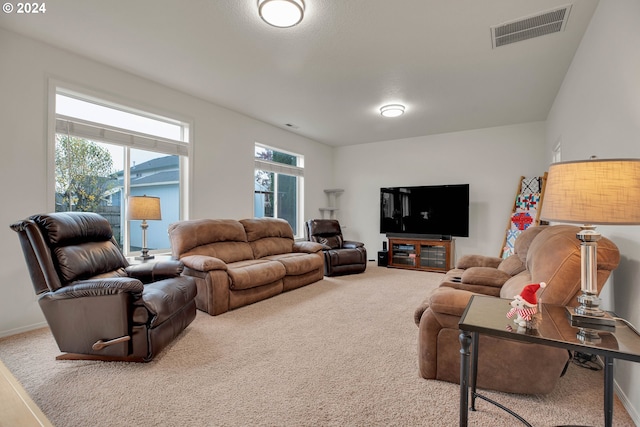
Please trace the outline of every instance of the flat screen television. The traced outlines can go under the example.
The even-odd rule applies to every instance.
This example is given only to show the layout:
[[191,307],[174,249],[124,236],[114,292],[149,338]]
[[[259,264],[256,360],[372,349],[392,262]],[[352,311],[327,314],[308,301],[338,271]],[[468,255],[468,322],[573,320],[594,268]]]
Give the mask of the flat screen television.
[[418,237],[427,236],[431,237],[438,236],[444,239],[454,236],[463,237],[469,237],[469,184],[459,184],[455,185],[415,186],[380,188],[380,232],[389,236],[399,236],[414,235]]

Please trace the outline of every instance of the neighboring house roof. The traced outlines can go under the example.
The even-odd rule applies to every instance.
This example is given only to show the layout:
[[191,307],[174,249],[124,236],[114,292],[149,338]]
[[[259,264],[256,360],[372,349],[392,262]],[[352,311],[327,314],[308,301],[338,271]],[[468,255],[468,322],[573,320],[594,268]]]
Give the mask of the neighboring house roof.
[[[179,182],[179,160],[178,156],[173,156],[169,155],[163,157],[152,159],[136,165],[132,166],[130,171],[131,175],[131,185],[144,185],[165,183],[172,182],[176,183]],[[119,185],[122,185],[124,173],[124,171],[117,171]],[[136,175],[142,175],[139,177]]]
[[149,160],[131,167],[131,171],[136,173],[156,169],[164,169],[173,167],[177,169],[179,165],[179,161],[178,156],[164,156],[166,157],[154,158],[156,159]]
[[131,180],[131,185],[152,184],[156,183],[179,182],[179,173],[178,169],[173,171],[164,171],[149,175],[136,179],[135,178]]

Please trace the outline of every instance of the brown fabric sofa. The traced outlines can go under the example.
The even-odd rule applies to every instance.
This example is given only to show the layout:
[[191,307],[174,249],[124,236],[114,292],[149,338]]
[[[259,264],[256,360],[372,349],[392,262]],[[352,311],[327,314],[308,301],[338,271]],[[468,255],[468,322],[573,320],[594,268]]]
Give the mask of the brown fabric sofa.
[[[441,284],[415,311],[415,321],[419,328],[418,346],[419,372],[422,377],[458,383],[460,374],[460,347],[458,322],[470,298],[474,293],[512,299],[528,284],[546,282],[547,286],[538,292],[540,302],[568,306],[577,306],[577,297],[580,293],[581,271],[580,243],[576,237],[579,227],[567,225],[531,227],[522,233],[515,242],[515,254],[503,261],[498,258],[479,256],[461,257],[455,268],[445,275]],[[562,349],[480,335],[477,385],[481,388],[523,394],[545,394],[551,392],[564,371],[570,353]],[[597,265],[598,291],[600,291],[613,270],[618,266],[620,258],[618,247],[608,239],[603,237],[598,243]]]
[[291,227],[285,220],[270,218],[240,219],[205,219],[181,221],[170,225],[168,229],[172,248],[172,256],[182,261],[185,266],[183,275],[194,277],[198,290],[196,298],[196,307],[212,315],[217,315],[323,279],[323,263],[322,245],[310,242],[295,242]]

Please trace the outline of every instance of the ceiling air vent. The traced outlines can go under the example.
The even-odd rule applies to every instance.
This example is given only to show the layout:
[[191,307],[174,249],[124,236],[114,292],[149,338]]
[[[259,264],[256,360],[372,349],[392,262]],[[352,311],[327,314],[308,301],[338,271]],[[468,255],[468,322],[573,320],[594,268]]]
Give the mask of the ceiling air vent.
[[491,27],[492,47],[494,48],[533,38],[565,30],[566,23],[571,9],[571,5],[567,5],[552,10],[539,13],[535,15],[504,23]]

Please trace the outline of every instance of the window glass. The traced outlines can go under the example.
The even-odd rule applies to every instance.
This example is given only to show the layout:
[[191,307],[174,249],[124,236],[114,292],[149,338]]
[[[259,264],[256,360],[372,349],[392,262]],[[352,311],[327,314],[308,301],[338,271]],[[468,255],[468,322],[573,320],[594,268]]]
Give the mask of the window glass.
[[296,237],[302,237],[301,223],[299,219],[302,215],[302,181],[304,172],[302,156],[277,150],[272,148],[256,144],[255,151],[255,160],[256,164],[254,194],[254,216],[259,217],[271,217],[285,219],[291,226]]
[[123,147],[120,147],[66,135],[56,134],[55,163],[55,212],[68,211],[96,212],[108,219],[113,229],[114,236],[121,246],[123,245],[121,225],[122,191],[122,183],[118,181],[117,170],[124,170],[123,155]]
[[165,120],[156,119],[131,112],[123,111],[119,109],[80,99],[71,96],[58,93],[56,97],[56,114],[77,118],[92,122],[156,136],[182,141],[182,136],[183,126],[178,123],[171,123]]
[[[105,104],[69,97],[58,93],[56,97],[55,174],[55,191],[56,211],[79,211],[96,212],[108,219],[114,231],[114,236],[127,255],[139,253],[143,245],[141,221],[127,221],[126,216],[128,196],[152,196],[160,198],[162,220],[147,220],[146,243],[150,253],[170,251],[170,244],[167,232],[168,225],[181,219],[183,211],[181,207],[186,205],[181,189],[186,185],[183,171],[186,156],[166,152],[185,153],[183,138],[188,135],[187,123],[170,123],[125,111],[123,107],[110,107]],[[141,148],[155,137],[165,138],[159,148]],[[172,150],[172,137],[177,139]],[[100,127],[108,123],[107,129]]]
[[[130,188],[128,193],[132,196],[152,196],[160,198],[161,220],[148,221],[147,240],[147,247],[151,251],[170,247],[167,231],[170,224],[179,220],[180,216],[179,156],[175,155],[171,156],[131,148]],[[130,220],[131,229],[130,252],[136,252],[142,249],[141,221]]]

